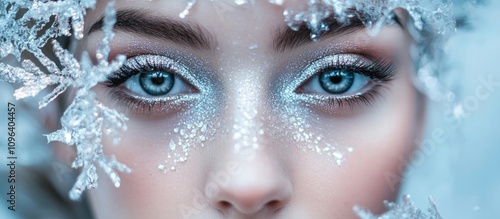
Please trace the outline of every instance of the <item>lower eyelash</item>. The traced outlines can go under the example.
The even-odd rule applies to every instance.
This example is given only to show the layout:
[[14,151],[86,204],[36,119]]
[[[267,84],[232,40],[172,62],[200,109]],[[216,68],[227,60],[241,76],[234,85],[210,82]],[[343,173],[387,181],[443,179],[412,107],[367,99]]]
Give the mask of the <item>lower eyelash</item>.
[[[397,68],[390,60],[381,60],[369,61],[357,55],[351,54],[338,54],[323,57],[313,62],[306,67],[304,76],[294,92],[296,94],[301,94],[296,97],[308,104],[318,106],[331,112],[336,112],[348,106],[352,111],[361,105],[370,106],[379,98],[383,97],[381,91],[386,88],[389,83],[395,78]],[[301,92],[302,86],[310,80],[315,75],[317,75],[327,69],[348,70],[367,77],[371,79],[365,87],[353,94],[345,95],[336,95],[313,93],[305,93]]]
[[170,112],[175,112],[177,109],[180,110],[196,96],[195,94],[189,95],[184,94],[182,95],[173,95],[166,98],[156,99],[146,98],[142,98],[134,96],[128,94],[122,90],[117,90],[113,89],[108,90],[108,95],[112,98],[112,102],[117,105],[124,109],[126,114],[146,115],[150,116],[155,115],[161,115],[165,116],[165,113]]
[[388,89],[386,82],[380,82],[375,84],[369,89],[362,93],[357,94],[348,96],[337,96],[329,95],[313,94],[301,95],[300,99],[305,102],[306,102],[306,106],[313,105],[318,107],[327,112],[336,113],[345,113],[341,110],[348,106],[351,112],[364,106],[372,106],[378,98],[383,98],[382,92],[384,89]]
[[120,106],[127,106],[126,109],[132,111],[137,112],[142,111],[146,111],[147,113],[151,113],[152,109],[154,109],[157,104],[161,104],[161,102],[154,101],[150,101],[137,98],[131,96],[122,91],[111,91],[111,98],[112,96],[114,102]]
[[372,105],[378,97],[379,98],[383,98],[383,95],[381,93],[381,89],[388,88],[382,84],[376,84],[370,89],[363,93],[345,97],[334,97],[333,106],[337,105],[339,107],[343,109],[344,105],[348,105],[352,112],[353,108],[362,104],[363,104],[367,106],[372,106]]

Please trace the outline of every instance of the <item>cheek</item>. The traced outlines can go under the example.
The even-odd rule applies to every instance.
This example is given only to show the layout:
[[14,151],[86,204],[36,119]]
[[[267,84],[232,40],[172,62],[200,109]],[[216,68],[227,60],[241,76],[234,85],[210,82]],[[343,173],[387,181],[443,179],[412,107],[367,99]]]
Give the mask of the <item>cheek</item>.
[[183,136],[178,135],[166,134],[175,128],[177,123],[174,119],[153,121],[146,121],[132,118],[127,124],[128,130],[121,134],[121,142],[117,145],[113,145],[108,137],[104,141],[104,153],[109,155],[113,154],[123,163],[127,164],[133,171],[129,174],[119,173],[121,180],[121,188],[115,188],[104,173],[100,172],[99,186],[98,190],[89,190],[92,206],[98,218],[153,218],[159,215],[178,215],[182,206],[192,206],[194,198],[201,190],[193,188],[201,188],[202,177],[206,171],[200,163],[206,163],[201,155],[204,150],[195,150],[189,153],[189,161],[177,166],[176,170],[165,173],[157,167],[168,157],[170,139],[178,139]]
[[[417,95],[408,77],[396,79],[388,90],[383,92],[383,96],[371,110],[360,116],[343,121],[331,122],[338,127],[322,129],[335,131],[321,133],[331,142],[336,142],[340,145],[353,147],[354,151],[345,155],[345,160],[340,166],[332,165],[331,160],[318,157],[313,154],[298,154],[296,160],[300,160],[303,165],[295,171],[298,185],[306,189],[297,191],[295,195],[310,204],[323,200],[315,204],[326,206],[325,211],[329,214],[349,216],[354,217],[352,207],[356,205],[376,213],[383,213],[386,209],[381,200],[394,200],[397,194],[404,166],[409,160],[409,154],[414,148],[414,142],[419,131],[417,126],[418,116]],[[336,212],[327,212],[331,209],[335,209]],[[326,204],[324,200],[329,200]]]

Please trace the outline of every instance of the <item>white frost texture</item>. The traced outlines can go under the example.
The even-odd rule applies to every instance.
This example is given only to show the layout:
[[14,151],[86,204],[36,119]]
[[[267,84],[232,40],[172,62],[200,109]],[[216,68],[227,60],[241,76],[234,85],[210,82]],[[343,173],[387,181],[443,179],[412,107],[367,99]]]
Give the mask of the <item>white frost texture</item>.
[[[22,67],[13,66],[5,63],[0,63],[0,79],[13,83],[20,83],[24,85],[15,91],[14,96],[18,99],[35,96],[49,86],[55,88],[43,98],[38,105],[41,109],[70,87],[76,90],[76,95],[73,101],[65,111],[61,119],[62,128],[56,132],[46,135],[49,142],[54,141],[60,141],[76,148],[77,156],[72,164],[72,168],[83,168],[69,194],[71,199],[78,200],[85,189],[97,187],[97,179],[96,166],[101,167],[106,174],[110,177],[116,187],[120,186],[120,178],[115,171],[130,172],[129,168],[116,160],[114,156],[104,156],[101,140],[102,131],[115,137],[118,130],[125,130],[127,118],[113,109],[108,108],[101,104],[90,89],[99,82],[105,80],[106,76],[119,68],[125,60],[125,56],[118,56],[115,61],[108,62],[109,42],[113,36],[112,30],[115,20],[115,12],[113,8],[113,4],[109,4],[104,20],[103,30],[105,35],[96,54],[97,64],[93,65],[91,59],[87,53],[83,53],[80,60],[75,59],[74,55],[60,45],[55,39],[62,36],[72,36],[80,40],[83,36],[84,17],[87,9],[95,6],[95,0],[36,1],[24,0],[1,0],[0,5],[0,60],[10,55],[15,57],[17,61],[22,62]],[[50,59],[41,49],[49,43],[57,60]],[[21,53],[33,55],[42,66],[36,64],[31,60],[22,58]]]

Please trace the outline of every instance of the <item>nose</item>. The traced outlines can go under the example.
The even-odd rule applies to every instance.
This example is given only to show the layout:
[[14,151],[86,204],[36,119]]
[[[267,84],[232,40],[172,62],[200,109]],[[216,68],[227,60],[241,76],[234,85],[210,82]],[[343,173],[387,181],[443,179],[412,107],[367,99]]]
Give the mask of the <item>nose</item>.
[[290,180],[279,166],[278,162],[273,161],[269,156],[260,151],[256,151],[252,159],[247,160],[248,156],[237,161],[230,161],[226,163],[228,167],[230,166],[233,171],[223,171],[216,174],[212,174],[207,184],[205,191],[211,205],[224,213],[230,214],[235,213],[242,215],[250,215],[262,212],[267,212],[264,214],[271,214],[287,205],[291,198],[292,194],[292,188]]
[[217,158],[213,162],[213,166],[205,187],[205,194],[212,206],[227,215],[242,215],[269,214],[274,213],[288,204],[292,195],[292,184],[285,165],[287,156],[277,147],[271,147],[270,142],[276,143],[280,141],[265,133],[272,122],[264,120],[261,113],[270,106],[264,101],[266,97],[262,89],[256,89],[257,85],[265,83],[262,78],[254,77],[255,73],[244,71],[233,71],[239,77],[230,86],[234,90],[228,99],[228,113],[225,118],[230,131],[226,133],[228,138],[224,138],[221,142],[217,142]]

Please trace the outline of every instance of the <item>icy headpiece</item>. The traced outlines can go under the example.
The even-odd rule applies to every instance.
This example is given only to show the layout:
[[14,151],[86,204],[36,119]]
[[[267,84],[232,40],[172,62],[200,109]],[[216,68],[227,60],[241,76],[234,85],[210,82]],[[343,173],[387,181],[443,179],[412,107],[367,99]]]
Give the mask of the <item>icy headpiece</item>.
[[[77,156],[72,165],[73,168],[83,168],[69,194],[70,198],[74,200],[79,199],[84,189],[97,187],[96,165],[102,168],[109,176],[116,187],[120,187],[120,179],[115,170],[126,172],[132,171],[128,167],[120,163],[112,156],[104,156],[101,138],[102,132],[116,137],[116,131],[126,129],[125,116],[101,104],[90,89],[98,83],[105,80],[106,76],[115,71],[125,62],[125,56],[119,56],[113,61],[108,61],[109,43],[113,36],[112,29],[115,19],[112,3],[108,4],[104,20],[103,30],[105,35],[96,54],[97,63],[93,64],[88,54],[83,53],[79,62],[68,50],[63,48],[55,39],[62,36],[72,36],[77,39],[83,38],[84,17],[87,9],[95,8],[96,0],[1,0],[0,5],[0,60],[12,54],[21,63],[21,67],[0,62],[0,79],[13,83],[23,83],[22,87],[15,91],[14,96],[18,99],[34,96],[49,86],[54,87],[51,93],[45,96],[39,104],[40,108],[44,107],[71,86],[77,91],[74,100],[65,111],[61,119],[62,129],[47,135],[48,141],[59,141],[76,147]],[[426,93],[439,94],[431,89],[436,89],[438,63],[441,49],[434,44],[440,43],[441,36],[454,29],[454,21],[451,11],[451,1],[444,3],[438,0],[307,0],[301,7],[284,9],[285,22],[293,29],[304,23],[311,31],[311,38],[317,39],[328,27],[332,18],[341,23],[348,24],[352,17],[356,17],[364,23],[372,34],[376,34],[382,26],[393,21],[393,9],[400,8],[407,10],[414,22],[410,30],[416,41],[415,60],[420,84],[423,91],[433,91]],[[196,0],[187,0],[187,8],[178,15],[182,18],[189,15],[189,9],[196,6]],[[22,58],[21,53],[31,53],[41,65],[37,65],[31,60]],[[56,58],[52,59],[41,50],[49,44]],[[235,0],[235,5],[252,4],[253,0]],[[268,0],[272,4],[284,5],[284,0]]]

